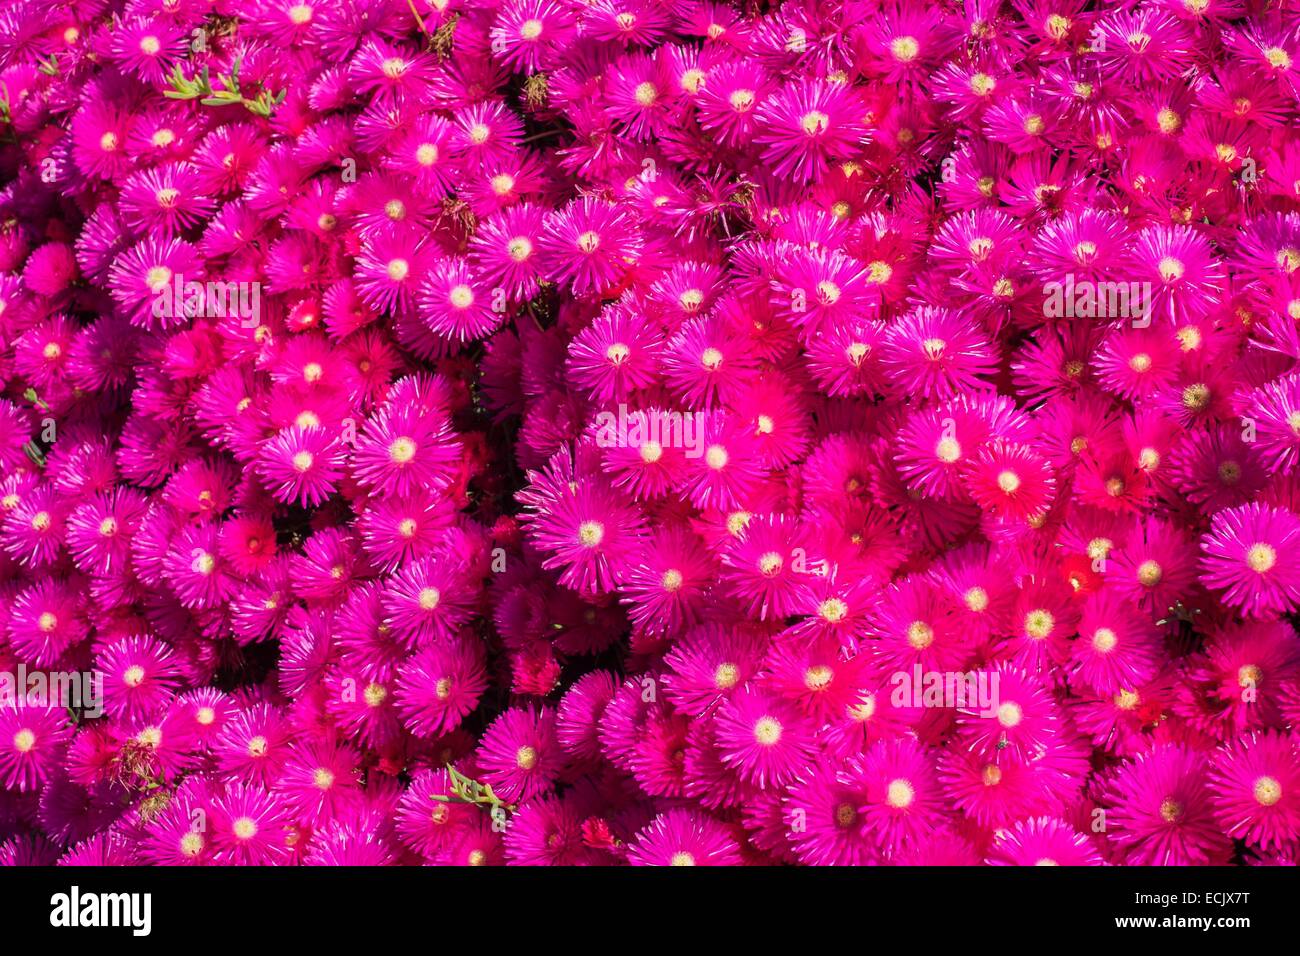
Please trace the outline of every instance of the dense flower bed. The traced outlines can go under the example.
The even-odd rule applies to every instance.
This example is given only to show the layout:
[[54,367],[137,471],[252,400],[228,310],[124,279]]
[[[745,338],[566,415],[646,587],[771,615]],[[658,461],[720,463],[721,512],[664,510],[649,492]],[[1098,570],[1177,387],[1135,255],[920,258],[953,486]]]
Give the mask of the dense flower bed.
[[0,860],[7,863],[306,864],[1295,864],[1300,838],[1300,649],[1293,620],[1300,598],[1300,12],[1292,1],[1225,0],[720,3],[666,0],[17,0],[0,21],[0,676]]

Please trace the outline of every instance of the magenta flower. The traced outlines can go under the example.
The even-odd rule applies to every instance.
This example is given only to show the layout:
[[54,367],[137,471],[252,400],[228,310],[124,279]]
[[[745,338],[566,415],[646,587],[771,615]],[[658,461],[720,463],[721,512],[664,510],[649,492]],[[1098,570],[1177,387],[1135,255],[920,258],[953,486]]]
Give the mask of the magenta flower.
[[1237,0],[956,4],[601,0],[264,0],[221,3],[85,2],[5,5],[0,150],[13,181],[0,188],[0,862],[49,865],[1202,865],[1295,863],[1300,669],[1292,620],[1300,607],[1300,38],[1289,10]]

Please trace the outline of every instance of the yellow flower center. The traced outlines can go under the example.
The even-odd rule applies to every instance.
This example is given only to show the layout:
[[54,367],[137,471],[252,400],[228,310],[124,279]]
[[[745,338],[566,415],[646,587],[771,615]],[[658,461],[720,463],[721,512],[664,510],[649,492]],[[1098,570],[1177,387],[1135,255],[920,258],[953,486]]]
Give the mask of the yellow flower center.
[[1253,788],[1253,795],[1256,801],[1263,806],[1274,806],[1282,799],[1282,788],[1280,783],[1276,778],[1269,776],[1262,776],[1255,781]]
[[911,623],[907,630],[907,640],[912,647],[918,650],[922,650],[930,646],[935,641],[935,633],[933,629],[928,623],[919,620]]
[[999,724],[1005,728],[1012,728],[1018,725],[1023,718],[1023,711],[1019,704],[1012,702],[1007,702],[1002,704],[997,708],[996,715]]
[[1047,609],[1037,609],[1028,613],[1025,618],[1025,633],[1034,640],[1041,640],[1046,638],[1052,633],[1055,623],[1054,616]]
[[1254,571],[1261,574],[1268,572],[1275,566],[1277,556],[1275,549],[1269,544],[1261,542],[1253,545],[1247,552],[1247,564]]
[[774,746],[781,738],[783,729],[781,725],[776,719],[769,716],[763,716],[755,723],[753,731],[754,738],[757,743],[764,746]]
[[911,36],[901,36],[892,40],[890,44],[890,50],[895,59],[901,62],[910,62],[916,59],[919,53],[919,44],[916,38]]
[[814,110],[803,115],[800,120],[800,125],[805,134],[810,137],[819,135],[829,127],[830,117],[822,111]]
[[1109,628],[1101,627],[1094,632],[1092,639],[1092,647],[1099,652],[1104,654],[1110,652],[1117,646],[1118,638],[1115,632]]
[[656,102],[658,93],[655,84],[651,82],[642,82],[635,88],[634,97],[637,103],[643,107],[647,107],[652,105]]
[[902,809],[907,807],[914,801],[915,793],[913,786],[905,779],[895,779],[888,784],[886,798],[888,805],[896,809]]
[[723,690],[730,689],[736,685],[740,678],[740,669],[735,663],[725,662],[716,667],[714,678],[714,683],[717,688]]
[[579,525],[578,534],[579,540],[585,547],[592,548],[599,546],[603,540],[605,529],[603,524],[598,521],[586,521]]

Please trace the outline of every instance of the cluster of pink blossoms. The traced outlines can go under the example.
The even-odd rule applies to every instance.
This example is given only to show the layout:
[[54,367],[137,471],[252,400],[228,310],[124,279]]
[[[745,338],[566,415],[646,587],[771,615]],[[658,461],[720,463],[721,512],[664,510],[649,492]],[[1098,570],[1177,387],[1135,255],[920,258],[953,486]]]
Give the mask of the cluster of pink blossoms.
[[[9,0],[0,13],[0,658],[0,862],[127,864],[1293,864],[1300,853],[1300,251],[1300,10],[1292,0],[901,0],[897,2],[628,0]],[[17,676],[89,678],[93,701],[39,694]]]

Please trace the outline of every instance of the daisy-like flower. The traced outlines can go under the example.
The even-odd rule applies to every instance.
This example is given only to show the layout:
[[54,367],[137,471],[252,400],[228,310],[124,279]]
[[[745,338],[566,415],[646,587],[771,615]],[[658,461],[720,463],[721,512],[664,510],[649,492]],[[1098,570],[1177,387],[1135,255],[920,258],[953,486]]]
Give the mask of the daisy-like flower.
[[594,862],[595,853],[584,845],[582,812],[567,801],[549,796],[529,801],[512,816],[504,838],[506,859],[513,864],[523,866],[571,866]]
[[343,474],[346,451],[337,438],[320,425],[293,425],[265,442],[258,454],[258,471],[268,483],[277,500],[308,506],[317,505],[329,498]]
[[998,866],[1100,866],[1103,862],[1097,850],[1086,836],[1077,832],[1067,823],[1057,818],[1047,817],[1035,817],[1017,823],[996,837],[986,859],[986,864]]
[[104,712],[129,719],[149,718],[165,707],[174,689],[179,684],[180,669],[173,653],[162,643],[147,635],[138,635],[123,638],[103,648],[97,656],[97,666],[103,673]]
[[900,390],[930,398],[950,398],[962,392],[976,391],[982,386],[980,378],[993,372],[992,352],[984,335],[969,322],[946,309],[921,306],[889,327],[882,345],[881,362]]
[[230,718],[213,741],[213,754],[219,770],[228,778],[252,785],[269,788],[274,784],[291,752],[290,746],[292,731],[281,714],[268,703],[257,703]]
[[716,712],[717,740],[723,762],[736,770],[742,779],[759,787],[781,786],[793,781],[806,761],[814,759],[815,747],[809,722],[793,705],[761,691],[747,687],[726,701]]
[[394,637],[408,647],[422,646],[449,639],[468,619],[472,610],[469,600],[469,569],[453,555],[435,554],[415,562],[401,569],[386,582],[381,598],[385,623],[390,627]]
[[764,473],[758,458],[758,446],[754,432],[731,416],[720,414],[696,415],[697,445],[701,450],[698,455],[686,459],[685,475],[680,488],[696,508],[741,509],[747,502]]
[[1148,314],[1154,318],[1178,323],[1206,317],[1213,303],[1224,289],[1224,270],[1208,241],[1187,227],[1170,227],[1156,226],[1142,231],[1137,238],[1134,249],[1136,269],[1135,280],[1151,282],[1152,291]]
[[818,80],[799,79],[774,94],[763,102],[757,113],[758,128],[755,137],[775,175],[797,182],[808,182],[824,173],[830,162],[851,157],[868,138],[866,119],[867,109],[855,90],[847,85]]
[[0,779],[6,789],[22,793],[39,790],[56,769],[72,733],[63,708],[59,706],[17,706],[14,700],[0,704]]
[[1253,446],[1270,472],[1275,474],[1295,467],[1300,461],[1300,375],[1288,375],[1271,382],[1252,392],[1250,416],[1256,424],[1256,442]]
[[492,292],[476,281],[466,260],[459,258],[442,259],[431,266],[426,276],[420,299],[420,316],[427,326],[437,334],[456,341],[479,339],[489,334],[500,324],[505,304],[499,301],[494,309]]
[[1293,739],[1275,732],[1267,732],[1243,738],[1217,752],[1211,762],[1208,786],[1212,796],[1215,815],[1229,837],[1241,839],[1264,850],[1279,850],[1293,842],[1300,833],[1300,764]]
[[892,85],[919,81],[951,48],[956,39],[954,25],[946,18],[937,18],[921,4],[900,3],[886,7],[860,28],[866,71]]
[[148,329],[167,328],[182,324],[188,320],[182,308],[168,307],[168,295],[178,275],[187,282],[204,280],[204,272],[197,250],[189,243],[173,237],[159,239],[147,238],[126,250],[114,260],[108,279],[109,288],[123,315],[134,325]]
[[414,305],[427,268],[429,255],[416,236],[410,232],[400,231],[376,234],[365,243],[356,261],[355,285],[365,304],[378,311],[402,311]]
[[573,480],[572,466],[562,452],[549,464],[546,472],[534,478],[534,487],[519,497],[529,510],[526,516],[529,537],[536,546],[550,554],[542,566],[549,568],[563,568],[559,581],[588,594],[611,590],[626,574],[632,554],[637,550],[644,535],[644,522],[639,510],[628,506],[623,499],[594,475],[580,482]]
[[790,250],[789,258],[778,267],[772,297],[780,315],[797,328],[805,339],[811,340],[822,330],[863,311],[868,277],[858,261],[835,250]]
[[1109,589],[1090,597],[1084,605],[1077,639],[1071,645],[1071,679],[1099,696],[1112,695],[1124,689],[1144,685],[1156,675],[1160,660],[1159,632],[1139,610]]
[[132,772],[151,779],[173,782],[200,766],[201,758],[197,752],[195,726],[185,708],[172,703],[165,710],[161,710],[146,718],[137,718],[119,727],[115,732],[120,741],[121,762]]
[[601,402],[626,400],[634,390],[649,388],[657,379],[657,361],[662,345],[661,333],[642,317],[627,309],[616,306],[606,310],[574,338],[569,347],[568,369],[573,383]]
[[427,859],[432,859],[455,843],[470,826],[474,816],[482,811],[477,808],[456,800],[436,799],[448,797],[451,792],[450,778],[445,769],[425,770],[415,774],[410,785],[401,795],[395,813],[395,829],[401,842]]
[[715,408],[735,393],[755,366],[744,340],[717,314],[688,320],[668,342],[661,360],[664,379],[669,388],[690,408]]
[[964,469],[964,484],[976,503],[995,517],[1027,522],[1041,520],[1055,496],[1055,477],[1051,465],[1027,446],[998,440],[981,448]]
[[351,456],[351,473],[362,486],[386,496],[405,496],[420,490],[439,490],[451,483],[453,470],[460,457],[460,448],[453,438],[449,421],[440,413],[421,414],[419,408],[396,403],[383,410],[367,423]]
[[132,156],[127,147],[133,123],[130,111],[120,104],[91,98],[78,110],[73,128],[72,158],[79,169],[87,175],[104,180],[116,180],[125,175],[132,167]]
[[1186,26],[1169,11],[1154,6],[1132,11],[1117,11],[1099,19],[1093,29],[1090,48],[1108,75],[1144,85],[1171,80],[1189,68],[1192,57],[1192,35]]
[[869,865],[878,862],[879,854],[874,842],[864,836],[861,807],[866,803],[865,794],[861,787],[841,780],[842,772],[836,764],[826,764],[817,768],[808,778],[790,786],[784,812],[792,838],[793,850],[800,861],[810,865]]
[[539,709],[508,709],[485,730],[481,743],[478,759],[483,781],[492,785],[495,792],[504,800],[522,802],[549,790],[562,768],[564,756],[555,736],[555,711],[546,707]]
[[1042,754],[1059,726],[1059,711],[1043,682],[1011,665],[999,664],[990,671],[989,684],[997,687],[997,700],[989,713],[957,713],[957,734],[963,745],[989,759],[997,758],[1022,763],[1029,763]]
[[774,90],[772,80],[761,65],[747,60],[740,60],[721,64],[711,71],[696,100],[696,107],[701,126],[718,137],[723,146],[737,147],[752,140],[757,128],[758,111]]
[[213,800],[208,813],[208,822],[214,862],[225,865],[274,865],[288,862],[288,810],[281,799],[259,788],[235,784],[226,794]]
[[635,224],[625,211],[618,206],[590,197],[585,197],[548,216],[540,242],[539,252],[541,265],[553,280],[571,287],[575,295],[605,294],[634,265],[640,255],[641,239]]
[[493,44],[493,52],[500,56],[503,62],[518,72],[534,73],[553,55],[553,51],[564,48],[572,37],[575,27],[572,11],[564,5],[553,0],[513,0],[503,6],[498,13],[490,34]]
[[199,778],[189,778],[174,793],[171,800],[145,825],[146,837],[141,848],[144,859],[157,865],[174,866],[197,866],[211,862],[211,843],[206,829],[207,787]]
[[750,616],[761,620],[780,619],[789,615],[804,601],[812,577],[823,572],[824,560],[819,558],[807,529],[781,515],[754,516],[724,555],[722,581]]
[[451,143],[454,154],[459,157],[464,168],[472,169],[503,160],[519,151],[522,142],[523,125],[519,117],[500,101],[486,101],[469,107],[455,116]]
[[502,291],[508,301],[521,301],[532,297],[539,289],[539,249],[545,216],[544,211],[536,205],[522,204],[504,209],[480,222],[471,242],[470,258],[484,288]]
[[78,606],[77,593],[70,582],[47,579],[24,589],[13,596],[7,623],[7,634],[10,648],[23,659],[41,667],[52,667],[72,648],[85,640],[89,633],[89,627],[82,609]]
[[1222,833],[1214,818],[1209,795],[1204,785],[1209,763],[1206,755],[1177,745],[1168,745],[1124,764],[1108,784],[1106,801],[1109,805],[1106,811],[1107,833],[1115,843],[1124,848],[1125,862],[1131,865],[1165,866],[1190,865],[1223,865],[1232,853],[1231,841]]
[[687,810],[671,810],[661,814],[638,832],[628,847],[628,862],[635,866],[725,866],[742,864],[740,849],[734,837],[724,825],[704,814]]
[[914,740],[904,738],[874,743],[862,757],[851,759],[839,780],[863,795],[862,803],[857,807],[863,832],[887,859],[918,840],[924,840],[943,819],[944,798],[931,757],[921,745]]
[[760,671],[768,641],[761,633],[747,628],[729,630],[717,625],[704,624],[689,631],[676,643],[663,659],[669,671],[661,678],[668,696],[677,710],[692,716],[699,716],[713,711],[717,704],[740,692]]
[[335,742],[320,741],[306,744],[295,749],[285,763],[275,790],[285,796],[299,819],[313,826],[319,826],[356,807],[360,802],[361,793],[359,759],[358,754],[346,745]]
[[1194,682],[1198,693],[1204,687],[1204,696],[1216,710],[1211,728],[1216,724],[1235,734],[1283,724],[1287,707],[1286,688],[1293,685],[1300,673],[1300,657],[1292,643],[1289,629],[1284,622],[1268,622],[1252,622],[1226,627],[1214,634],[1208,642],[1203,656],[1193,660],[1188,675],[1189,682]]
[[63,552],[66,534],[66,512],[55,489],[47,487],[37,487],[11,503],[0,528],[6,552],[25,567],[39,568],[54,564]]
[[413,55],[398,47],[379,40],[369,40],[363,44],[349,62],[349,75],[358,92],[370,95],[373,101],[384,102],[408,97],[418,101],[432,77],[433,65],[431,58],[422,54]]
[[1155,519],[1148,519],[1136,527],[1125,543],[1112,554],[1114,561],[1106,566],[1109,581],[1116,591],[1146,608],[1161,612],[1186,597],[1194,579],[1193,548],[1192,541],[1177,528]]
[[448,121],[429,112],[412,121],[404,136],[385,156],[385,164],[390,168],[414,178],[416,186],[423,195],[438,196],[449,190],[454,180],[451,141],[452,127]]
[[129,556],[130,541],[146,508],[145,499],[130,488],[119,487],[108,493],[99,496],[69,514],[67,525],[67,539],[72,560],[82,572],[103,576],[118,572],[126,566]]
[[660,531],[647,541],[638,556],[630,561],[625,577],[623,593],[633,625],[648,633],[679,634],[700,619],[714,568],[698,539],[684,529],[674,526]]
[[881,671],[908,672],[916,665],[928,670],[957,670],[970,655],[971,648],[959,627],[955,604],[947,594],[931,580],[919,575],[904,577],[880,594],[867,616],[866,629],[874,662]]
[[390,572],[405,563],[431,554],[437,547],[445,530],[453,523],[454,514],[450,500],[426,490],[420,490],[409,496],[375,501],[359,516],[358,525],[362,546],[373,565]]
[[1259,617],[1295,609],[1300,599],[1300,520],[1290,510],[1255,503],[1221,511],[1213,517],[1210,531],[1201,539],[1203,582],[1207,587],[1224,590],[1223,601],[1250,616]]
[[113,60],[145,82],[152,84],[160,82],[185,53],[188,45],[188,35],[180,25],[162,17],[150,18],[138,17],[117,25],[112,32],[109,53]]
[[667,79],[659,64],[647,56],[633,53],[611,65],[606,78],[606,115],[617,124],[623,134],[634,140],[650,140],[662,130],[667,118],[666,108],[671,96]]
[[433,737],[453,731],[475,707],[488,684],[482,647],[478,642],[458,637],[449,642],[432,644],[399,666],[396,693],[396,705],[406,727],[421,736]]
[[188,163],[172,163],[133,174],[123,184],[120,208],[127,223],[139,231],[157,235],[164,240],[174,238],[203,221],[213,213],[216,203],[210,196],[204,194],[197,169]]

